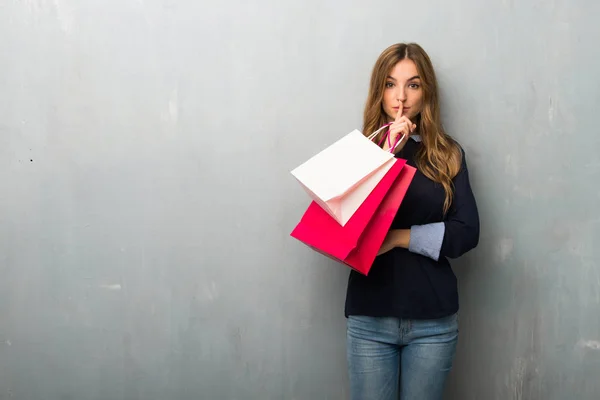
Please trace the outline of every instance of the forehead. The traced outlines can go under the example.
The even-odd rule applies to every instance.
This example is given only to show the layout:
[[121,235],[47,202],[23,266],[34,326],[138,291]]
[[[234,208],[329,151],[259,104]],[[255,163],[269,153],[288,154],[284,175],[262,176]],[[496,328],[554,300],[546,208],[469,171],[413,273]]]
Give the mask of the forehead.
[[397,80],[406,80],[418,75],[418,71],[416,65],[412,60],[408,59],[403,59],[394,66],[390,72],[390,76]]

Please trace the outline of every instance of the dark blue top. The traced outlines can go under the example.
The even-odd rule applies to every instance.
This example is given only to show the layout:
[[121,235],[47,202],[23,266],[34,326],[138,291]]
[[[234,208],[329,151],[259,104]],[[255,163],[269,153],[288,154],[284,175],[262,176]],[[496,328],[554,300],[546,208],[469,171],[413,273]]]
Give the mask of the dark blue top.
[[[444,218],[443,211],[445,196],[443,186],[430,180],[418,170],[411,184],[392,224],[391,229],[411,229],[410,249],[396,248],[376,258],[368,277],[352,270],[348,282],[345,310],[345,315],[391,316],[400,318],[423,319],[441,318],[455,313],[459,308],[456,278],[447,258],[457,258],[475,247],[479,240],[479,218],[477,206],[470,184],[465,153],[463,152],[461,169],[454,179],[454,198],[450,209]],[[408,141],[397,157],[405,159],[409,165],[416,167],[414,156],[422,144],[418,136]]]

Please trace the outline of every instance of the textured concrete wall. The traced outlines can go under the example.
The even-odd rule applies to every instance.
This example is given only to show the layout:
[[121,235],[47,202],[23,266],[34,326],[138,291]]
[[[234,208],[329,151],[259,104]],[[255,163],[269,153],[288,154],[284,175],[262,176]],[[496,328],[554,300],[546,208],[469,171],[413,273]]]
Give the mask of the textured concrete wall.
[[347,394],[343,305],[348,270],[312,252],[288,236],[308,201],[288,171],[340,136],[360,126],[370,70],[380,50],[397,41],[419,41],[430,54],[440,77],[445,127],[467,149],[474,188],[481,210],[482,234],[480,247],[455,265],[461,288],[461,340],[447,395],[454,399],[593,399],[600,390],[600,295],[598,183],[600,168],[596,113],[599,106],[598,2],[580,0],[459,2],[337,1],[31,0],[0,3],[0,399],[47,399],[345,399]]

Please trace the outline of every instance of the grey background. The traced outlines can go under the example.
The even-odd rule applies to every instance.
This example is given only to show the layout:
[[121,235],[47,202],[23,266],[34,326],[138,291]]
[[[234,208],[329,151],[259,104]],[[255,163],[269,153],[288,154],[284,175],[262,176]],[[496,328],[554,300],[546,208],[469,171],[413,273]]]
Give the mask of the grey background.
[[591,0],[517,1],[325,1],[26,0],[0,2],[0,399],[343,399],[347,397],[343,306],[348,269],[319,256],[288,236],[309,201],[288,171],[360,124],[370,70],[380,51],[396,41],[418,41],[430,53],[440,79],[445,127],[466,149],[482,220],[481,246],[454,264],[461,290],[460,345],[448,389],[448,399],[594,399],[600,390],[600,294],[598,185],[600,170],[598,130],[600,3]]

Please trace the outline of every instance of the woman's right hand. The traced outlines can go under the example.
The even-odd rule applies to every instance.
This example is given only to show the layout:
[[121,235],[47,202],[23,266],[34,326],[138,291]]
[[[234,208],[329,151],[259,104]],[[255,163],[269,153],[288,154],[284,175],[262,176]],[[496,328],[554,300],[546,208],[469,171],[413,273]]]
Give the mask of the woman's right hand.
[[383,146],[383,150],[389,150],[391,145],[393,147],[395,142],[404,135],[403,139],[398,143],[393,151],[395,153],[399,152],[404,146],[408,140],[412,132],[416,129],[416,125],[405,116],[403,116],[403,106],[400,102],[400,106],[395,120],[389,128],[389,139],[385,139]]

